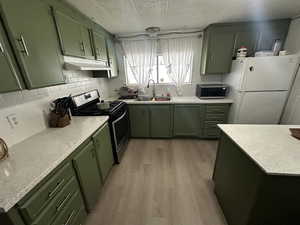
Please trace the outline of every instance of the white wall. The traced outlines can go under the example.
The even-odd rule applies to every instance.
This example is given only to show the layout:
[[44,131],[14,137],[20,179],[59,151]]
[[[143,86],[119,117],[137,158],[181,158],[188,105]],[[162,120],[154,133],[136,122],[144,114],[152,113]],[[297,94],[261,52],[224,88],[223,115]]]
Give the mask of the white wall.
[[[201,83],[210,83],[215,82],[217,83],[222,82],[222,75],[212,75],[200,76],[200,65],[201,57],[202,43],[202,39],[199,39],[198,45],[197,48],[196,53],[194,56],[194,62],[192,78],[192,82],[191,84],[187,84],[183,86],[182,91],[183,96],[194,96],[195,94],[195,90],[196,84]],[[110,95],[116,95],[116,91],[123,85],[126,84],[126,79],[125,75],[123,57],[121,49],[119,44],[117,44],[117,54],[119,65],[119,69],[120,73],[119,77],[110,81],[109,80],[109,85]],[[157,84],[156,87],[156,91],[158,95],[161,94],[165,94],[169,91],[172,96],[177,96],[177,94],[175,86],[163,84]],[[150,94],[152,90],[151,88],[145,90],[147,94]]]
[[[300,70],[298,70],[296,77],[290,96],[288,100],[287,106],[284,112],[282,120],[282,123],[287,124],[300,124]],[[300,57],[300,18],[297,18],[292,21],[286,42],[285,47],[285,48],[289,53],[294,54],[298,54]]]
[[[49,103],[57,98],[67,96],[70,94],[76,94],[93,89],[99,89],[101,97],[108,97],[108,90],[107,79],[92,78],[90,72],[72,71],[63,71],[67,79],[67,84],[32,90],[24,90],[10,93],[0,94],[0,137],[4,139],[7,143],[9,147],[35,134],[40,132],[48,127],[48,123]],[[8,122],[7,115],[15,114],[18,120],[18,124],[16,127],[12,128]]]

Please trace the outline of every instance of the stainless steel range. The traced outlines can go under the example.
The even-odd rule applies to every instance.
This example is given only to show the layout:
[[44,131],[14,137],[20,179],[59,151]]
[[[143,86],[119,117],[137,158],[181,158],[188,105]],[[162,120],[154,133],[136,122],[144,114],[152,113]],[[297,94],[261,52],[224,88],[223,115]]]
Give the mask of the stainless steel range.
[[99,92],[97,90],[93,90],[88,92],[77,95],[72,97],[73,106],[71,108],[71,112],[73,116],[94,116],[109,115],[109,124],[113,149],[114,158],[116,163],[120,163],[122,156],[126,150],[129,138],[129,121],[128,108],[126,103],[121,101],[114,101],[110,102],[110,107],[105,110],[100,110],[96,104],[100,102],[99,98],[100,98]]

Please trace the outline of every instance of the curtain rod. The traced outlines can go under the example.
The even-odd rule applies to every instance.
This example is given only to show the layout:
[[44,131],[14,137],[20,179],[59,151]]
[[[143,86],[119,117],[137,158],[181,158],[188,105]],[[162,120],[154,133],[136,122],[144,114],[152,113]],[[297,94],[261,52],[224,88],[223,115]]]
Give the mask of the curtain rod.
[[[145,33],[137,34],[133,35],[121,36],[116,35],[116,38],[119,39],[128,39],[142,37],[146,37],[150,39],[159,39],[157,38],[162,37],[170,35],[180,35],[195,34],[199,34],[199,36],[197,37],[201,38],[202,36],[202,32],[204,32],[199,30],[197,31],[174,31],[163,33],[159,33],[154,36],[155,35],[151,34]],[[150,35],[154,35],[152,36]]]

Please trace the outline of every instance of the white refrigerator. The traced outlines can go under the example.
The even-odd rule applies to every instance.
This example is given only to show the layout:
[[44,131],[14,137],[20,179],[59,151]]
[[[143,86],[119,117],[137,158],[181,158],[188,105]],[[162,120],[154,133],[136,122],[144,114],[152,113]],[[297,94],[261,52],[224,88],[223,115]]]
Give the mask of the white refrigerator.
[[294,55],[287,56],[261,57],[251,57],[240,60],[234,60],[232,64],[232,72],[224,76],[224,82],[231,87],[229,97],[233,98],[234,102],[230,110],[229,117],[229,123],[248,124],[278,124],[283,110],[293,81],[298,67],[299,61],[298,57]]

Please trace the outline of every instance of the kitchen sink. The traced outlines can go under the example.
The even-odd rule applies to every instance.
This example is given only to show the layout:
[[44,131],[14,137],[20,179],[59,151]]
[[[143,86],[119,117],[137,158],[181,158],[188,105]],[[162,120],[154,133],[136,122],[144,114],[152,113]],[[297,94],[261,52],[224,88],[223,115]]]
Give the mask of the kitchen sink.
[[151,96],[137,96],[139,97],[135,100],[138,101],[170,101],[171,99],[170,97],[166,96],[157,96],[154,98]]
[[155,99],[155,101],[169,101],[172,99],[170,97],[166,96],[156,96]]
[[139,101],[152,101],[153,98],[151,96],[141,95],[139,96],[138,96],[136,100]]

